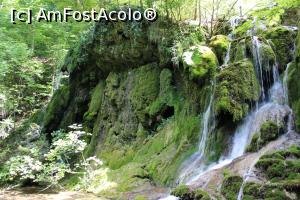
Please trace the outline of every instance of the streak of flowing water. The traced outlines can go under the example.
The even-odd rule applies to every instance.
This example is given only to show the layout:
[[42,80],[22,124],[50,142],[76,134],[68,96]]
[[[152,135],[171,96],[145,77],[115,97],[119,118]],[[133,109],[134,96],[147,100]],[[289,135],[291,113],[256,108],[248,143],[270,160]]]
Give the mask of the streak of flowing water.
[[233,35],[232,34],[228,34],[230,35],[228,36],[230,40],[230,43],[229,43],[225,58],[224,63],[224,65],[228,65],[228,64],[230,60],[230,56],[231,46],[231,42],[233,39]]
[[[230,40],[230,42],[228,46],[224,62],[223,66],[224,65],[228,65],[228,64],[230,60],[231,43],[231,42],[234,38],[234,34],[232,33],[228,35],[228,36]],[[230,22],[230,25],[232,29],[232,31],[234,31],[236,27],[237,27],[240,22],[242,18],[238,16],[234,16],[236,17],[232,17],[229,22]]]
[[52,95],[57,89],[59,89],[61,82],[61,81],[63,74],[62,72],[57,72],[53,78]]
[[262,100],[264,101],[265,99],[264,83],[263,80],[263,71],[262,60],[260,50],[261,46],[261,42],[259,40],[257,36],[253,36],[252,39],[253,52],[252,52],[254,57],[255,63],[255,67],[257,75],[257,77],[260,83],[261,87]]
[[288,94],[288,77],[289,69],[292,63],[288,63],[287,67],[284,73],[283,82],[284,89],[285,95],[285,103],[287,104],[289,103]]
[[190,159],[185,163],[189,164],[183,168],[179,177],[179,182],[183,182],[187,184],[188,184],[190,180],[194,175],[199,173],[199,171],[203,170],[203,166],[202,164],[205,151],[209,134],[213,128],[214,124],[214,121],[212,115],[212,107],[214,95],[212,94],[215,92],[212,92],[208,106],[203,116],[202,125],[202,131],[199,143],[198,150],[194,155],[192,155]]

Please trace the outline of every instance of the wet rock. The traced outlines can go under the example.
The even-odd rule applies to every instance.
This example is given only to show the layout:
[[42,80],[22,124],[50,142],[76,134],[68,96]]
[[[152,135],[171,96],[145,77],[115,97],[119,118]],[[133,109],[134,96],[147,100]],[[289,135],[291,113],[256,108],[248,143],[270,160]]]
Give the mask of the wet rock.
[[227,36],[223,35],[217,35],[213,37],[210,40],[209,46],[212,48],[216,55],[220,64],[224,63],[224,59],[226,55],[230,42],[229,38]]
[[194,46],[184,52],[182,57],[183,61],[184,68],[188,71],[189,77],[194,80],[208,79],[209,81],[214,76],[216,69],[218,65],[217,57],[216,56],[210,48],[205,46]]

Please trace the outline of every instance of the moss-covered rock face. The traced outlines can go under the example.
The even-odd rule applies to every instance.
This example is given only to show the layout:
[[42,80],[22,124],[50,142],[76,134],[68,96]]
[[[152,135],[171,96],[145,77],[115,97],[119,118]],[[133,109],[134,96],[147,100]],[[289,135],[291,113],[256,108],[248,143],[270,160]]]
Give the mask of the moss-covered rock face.
[[253,137],[252,138],[251,142],[247,148],[247,151],[251,152],[256,151],[257,151],[260,149],[269,142],[274,140],[278,138],[280,135],[284,133],[284,129],[283,125],[278,125],[272,121],[268,121],[263,124],[262,124],[259,132],[255,133]]
[[246,58],[250,58],[254,61],[252,62],[255,63],[255,59],[259,60],[260,64],[262,67],[263,79],[267,80],[272,78],[270,74],[272,74],[272,68],[273,66],[276,62],[276,55],[273,49],[272,48],[272,43],[268,41],[264,38],[260,36],[250,37],[252,36],[247,36],[245,37],[239,38],[233,41],[231,46],[230,57],[230,61],[232,62],[236,62],[242,60]]
[[[295,58],[293,62],[289,68],[288,85],[289,102],[295,114],[296,120],[296,127],[297,131],[300,131],[300,81],[299,83],[300,75],[300,33],[298,30],[298,33],[296,41],[296,47]],[[298,28],[300,31],[300,24],[299,22]]]
[[270,179],[275,181],[284,180],[291,180],[300,178],[298,173],[300,167],[299,163],[300,153],[300,147],[298,146],[293,146],[288,149],[274,152],[273,153],[262,156],[258,162],[256,163],[256,167],[260,169],[264,174],[264,175]]
[[[279,65],[279,69],[283,72],[287,64],[292,61],[293,57],[292,50],[294,46],[294,39],[296,35],[295,31],[289,29],[281,26],[277,26],[277,27],[267,29],[267,31],[263,32],[262,35],[266,39],[271,41],[275,52],[276,54],[277,61]],[[270,51],[267,48],[266,51]]]
[[54,130],[58,123],[59,124],[60,123],[59,119],[64,115],[64,112],[68,105],[70,97],[69,86],[63,86],[56,91],[53,97],[51,102],[48,105],[45,113],[46,113],[44,117],[44,126],[48,128],[50,130]]
[[192,190],[188,187],[185,185],[179,185],[179,186],[172,190],[171,195],[178,197],[182,200],[211,200],[211,199],[208,193],[202,190],[203,189]]
[[189,49],[183,53],[183,58],[182,58],[184,66],[184,67],[188,72],[191,79],[196,80],[210,79],[214,76],[216,69],[218,65],[217,57],[216,56],[210,48],[205,46],[194,46]]
[[300,150],[299,146],[292,146],[285,150],[281,150],[270,153],[262,156],[256,164],[255,167],[260,170],[259,173],[263,175],[267,180],[261,183],[257,183],[249,182],[245,184],[243,192],[243,199],[274,199],[278,200],[283,199],[299,199],[300,195],[299,190],[299,171],[300,165],[299,161],[300,155]]
[[227,200],[236,200],[238,196],[239,191],[243,181],[243,179],[242,177],[233,175],[234,176],[229,176],[225,177],[222,183],[221,190],[221,192]]
[[209,46],[212,48],[216,55],[220,64],[224,63],[224,58],[225,60],[226,55],[230,42],[229,38],[227,36],[223,35],[217,35],[213,37],[212,37],[210,41]]
[[231,64],[226,69],[221,70],[217,76],[217,84],[215,93],[216,97],[215,102],[215,114],[221,118],[225,118],[225,120],[227,115],[235,122],[241,120],[248,112],[250,103],[258,100],[260,96],[260,89],[258,81],[255,74],[254,68],[252,64],[249,60],[244,60],[239,62]]
[[173,195],[180,198],[181,199],[185,200],[189,200],[193,199],[194,193],[185,185],[179,185],[178,187],[174,189],[171,193],[171,195]]
[[[243,199],[247,200],[262,199],[282,200],[283,199],[290,200],[292,199],[288,191],[286,191],[283,187],[270,184],[264,184],[266,185],[254,183],[252,182],[250,182],[245,184],[244,189]],[[291,195],[294,196],[294,194]]]

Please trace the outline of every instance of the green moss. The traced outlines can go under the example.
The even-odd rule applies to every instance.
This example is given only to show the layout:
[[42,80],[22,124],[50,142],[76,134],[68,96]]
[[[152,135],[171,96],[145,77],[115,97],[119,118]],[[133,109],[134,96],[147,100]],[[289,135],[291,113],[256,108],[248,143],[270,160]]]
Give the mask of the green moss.
[[239,191],[243,181],[242,177],[234,175],[233,176],[229,176],[225,177],[222,183],[221,189],[221,193],[227,198],[225,199],[232,200],[236,200],[238,196]]
[[257,151],[267,144],[267,143],[276,139],[282,134],[284,133],[284,129],[283,125],[278,125],[272,121],[267,121],[261,125],[260,130],[259,132],[255,133],[251,141],[251,142],[247,148],[248,153],[249,152],[252,152]]
[[235,125],[234,127],[231,121],[222,121],[219,126],[215,129],[214,134],[210,134],[209,136],[209,140],[207,142],[207,148],[206,152],[208,152],[207,161],[209,163],[213,162],[217,162],[219,159],[224,153],[224,149],[226,149],[228,144],[227,145],[227,141],[229,141],[231,136],[231,134],[235,129]]
[[264,71],[271,72],[272,70],[272,66],[275,64],[276,56],[272,48],[269,44],[263,42],[262,44],[261,42],[260,48],[261,60],[261,64],[264,68],[263,67]]
[[295,32],[284,27],[280,26],[276,26],[268,29],[262,34],[263,36],[264,37],[272,42],[273,46],[279,66],[281,70],[284,70],[287,64],[292,60],[293,56],[290,50],[294,43],[294,39],[296,35]]
[[156,67],[155,65],[150,65],[138,68],[135,74],[134,83],[132,90],[130,92],[129,96],[131,103],[135,110],[134,111],[141,122],[145,121],[145,108],[151,104],[156,98],[159,93],[159,87],[160,82],[159,78],[160,72]]
[[146,198],[146,197],[142,195],[137,195],[139,196],[136,196],[134,200],[147,200],[149,198]]
[[286,193],[280,185],[265,184],[263,185],[251,182],[249,182],[245,184],[244,189],[244,195],[243,199],[249,200],[262,199],[278,200],[285,199],[290,199],[286,194]]
[[260,169],[266,177],[272,180],[272,181],[293,180],[299,178],[300,163],[298,159],[300,154],[299,146],[293,146],[288,149],[284,150],[276,151],[272,153],[262,156],[256,164],[256,167]]
[[229,46],[230,42],[228,37],[224,35],[217,35],[213,37],[210,40],[209,46],[212,48],[216,55],[218,59],[219,63],[223,63],[224,61],[225,55],[226,57],[227,50]]
[[271,121],[268,121],[263,124],[262,125],[260,129],[260,139],[263,144],[264,144],[269,141],[271,141],[275,139],[281,134],[284,132],[283,127],[283,125],[278,125],[275,123]]
[[246,35],[247,31],[251,29],[252,27],[253,29],[254,23],[253,25],[252,20],[249,20],[243,23],[243,24],[239,26],[233,31],[234,35],[236,35],[237,38],[241,37]]
[[[288,80],[288,84],[289,102],[294,112],[295,116],[296,127],[297,131],[300,131],[300,83],[298,80],[300,79],[300,34],[298,31],[298,35],[296,39],[296,56],[293,63],[290,67],[289,69]],[[300,23],[298,23],[298,29],[300,29]]]
[[188,72],[190,78],[194,80],[208,79],[212,79],[215,73],[216,69],[218,65],[217,57],[216,56],[211,49],[205,46],[195,46],[193,47],[192,47],[188,50],[184,52],[183,57],[183,63],[185,68]]
[[168,69],[166,68],[162,70],[160,74],[160,79],[159,83],[160,87],[158,98],[151,104],[146,108],[147,112],[150,116],[152,118],[159,116],[164,111],[167,109],[167,106],[173,106],[174,108],[174,103],[176,100],[174,94],[174,89],[172,85],[172,81],[173,77],[172,72]]
[[207,192],[202,190],[203,189],[198,189],[195,191],[194,198],[196,200],[211,200],[210,196]]
[[180,185],[177,187],[173,190],[172,189],[171,195],[178,197],[183,200],[188,200],[193,199],[194,193],[185,185]]
[[231,64],[226,68],[221,71],[217,76],[216,96],[214,101],[215,107],[215,112],[217,116],[222,117],[229,115],[233,122],[236,122],[240,120],[248,113],[249,109],[249,103],[254,102],[258,100],[260,95],[260,89],[258,81],[255,74],[254,68],[251,62],[247,60],[244,60],[239,62]]
[[64,114],[64,110],[67,106],[69,102],[70,96],[70,91],[68,86],[63,86],[57,90],[52,98],[51,102],[48,105],[45,113],[44,120],[44,127],[47,127],[48,130],[44,130],[46,131],[50,130],[50,132],[54,130],[53,129],[59,125],[60,121],[59,121],[63,115]]
[[86,123],[90,123],[89,127],[90,126],[92,126],[97,115],[100,110],[101,105],[102,101],[102,97],[104,89],[104,83],[105,82],[101,81],[100,82],[94,89],[92,94],[90,104],[89,102],[89,107],[88,111],[84,114],[84,119]]
[[132,163],[127,164],[120,168],[121,169],[109,171],[108,176],[108,181],[117,183],[117,192],[121,192],[119,193],[130,191],[138,187],[150,182],[149,177],[146,170],[143,169],[143,165],[138,163],[130,162]]
[[249,47],[249,38],[241,38],[243,39],[235,40],[233,41],[231,45],[230,54],[230,62],[237,62],[245,59],[246,57],[246,52]]
[[250,152],[254,152],[259,150],[261,148],[257,145],[259,144],[260,133],[258,132],[256,133],[252,136],[251,143],[247,146],[247,150],[245,151]]

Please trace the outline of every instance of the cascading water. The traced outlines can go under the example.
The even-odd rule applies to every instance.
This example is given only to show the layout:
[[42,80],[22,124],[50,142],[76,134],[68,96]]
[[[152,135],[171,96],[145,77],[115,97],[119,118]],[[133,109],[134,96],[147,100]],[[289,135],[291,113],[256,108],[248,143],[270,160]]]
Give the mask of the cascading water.
[[[278,123],[278,124],[282,122],[287,115],[288,117],[287,128],[287,132],[291,131],[293,127],[293,122],[292,111],[288,105],[287,95],[287,86],[285,85],[287,81],[288,72],[290,64],[289,63],[284,74],[283,83],[281,81],[278,74],[278,68],[276,67],[273,68],[274,83],[272,87],[270,88],[269,93],[270,97],[268,101],[263,103],[257,111],[253,115],[250,120],[246,123],[248,127],[243,131],[249,132],[243,135],[251,139],[253,133],[259,131],[260,125],[268,120],[271,120]],[[254,160],[252,165],[249,168],[247,172],[243,176],[243,182],[241,186],[239,191],[237,200],[242,200],[243,196],[243,189],[245,184],[253,173],[253,169],[257,160]],[[245,149],[241,150],[238,153],[233,149],[238,148],[238,144],[233,145],[232,157],[236,156],[241,153],[243,154]]]
[[52,94],[54,94],[55,91],[60,88],[62,80],[62,79],[67,78],[69,77],[65,75],[64,76],[63,72],[59,71],[60,72],[56,72],[54,77],[53,78],[52,90]]
[[[228,64],[230,60],[230,56],[231,46],[231,41],[228,46],[228,47],[225,58],[223,66],[224,65],[228,65]],[[228,34],[230,35],[228,36],[230,40],[233,40],[233,35],[232,34]]]
[[258,79],[259,79],[261,87],[262,100],[265,100],[264,81],[263,83],[263,71],[262,60],[260,52],[261,44],[257,36],[253,36],[252,39],[253,50],[253,54],[255,62],[255,67]]
[[[232,141],[232,147],[230,153],[220,158],[218,162],[210,164],[209,166],[203,166],[196,176],[192,177],[188,183],[189,184],[193,184],[194,181],[198,180],[198,178],[209,171],[220,168],[231,163],[235,159],[243,155],[254,133],[258,132],[260,128],[263,123],[270,120],[278,123],[283,122],[286,117],[288,116],[289,121],[287,125],[289,130],[291,130],[293,118],[292,115],[292,111],[287,104],[286,98],[287,94],[286,90],[283,85],[280,79],[277,64],[273,66],[272,70],[273,80],[271,85],[270,80],[267,80],[271,86],[266,93],[265,88],[263,72],[263,64],[262,59],[264,55],[261,54],[261,43],[257,37],[253,35],[252,39],[254,60],[255,64],[255,69],[260,83],[261,89],[261,100],[247,117],[245,117],[244,122],[237,128]],[[250,175],[251,172],[251,166],[248,171]],[[246,174],[245,177],[249,177]],[[285,74],[287,75],[287,71]]]
[[[230,24],[232,31],[234,31],[240,22],[242,18],[243,17],[236,16],[234,18],[233,16],[230,20]],[[223,66],[224,65],[228,65],[228,64],[230,60],[230,59],[231,43],[231,42],[230,42],[228,46],[224,62]],[[230,40],[231,41],[234,39],[234,34],[232,33],[228,35],[228,36]]]
[[[264,67],[269,68],[263,60],[265,57],[261,54],[262,43],[257,36],[252,36],[252,52],[256,74],[260,84],[261,90],[261,98],[260,100],[244,120],[244,121],[236,130],[232,139],[232,147],[228,154],[221,157],[218,162],[207,165],[203,162],[207,139],[213,128],[211,120],[212,119],[211,114],[212,111],[213,93],[208,106],[203,116],[202,132],[199,144],[199,150],[188,161],[189,165],[181,173],[178,181],[187,185],[193,185],[194,181],[198,180],[200,176],[214,169],[218,169],[231,163],[235,159],[241,156],[245,153],[246,148],[254,134],[259,131],[262,124],[268,121],[273,121],[279,123],[285,122],[286,117],[288,117],[287,128],[287,132],[290,132],[293,128],[293,114],[291,109],[288,105],[288,93],[287,88],[288,71],[291,64],[288,64],[282,82],[280,79],[278,69],[278,65],[274,64],[272,68],[272,74],[273,80],[269,80],[270,74],[265,75]],[[253,164],[249,167],[247,171],[243,176],[243,181],[238,196],[238,200],[242,200],[243,196],[243,187],[253,173],[253,169],[257,160],[253,160]],[[230,53],[231,45],[229,45],[224,62],[224,66],[228,64],[230,59]],[[231,23],[233,30],[237,25],[238,21],[234,19]],[[169,196],[163,200],[174,200],[179,198],[173,196]],[[232,41],[233,35],[231,33],[229,36]]]
[[[182,183],[186,183],[188,185],[189,181],[190,183],[192,178],[199,173],[204,170],[203,159],[205,152],[207,141],[209,134],[212,130],[214,125],[214,122],[212,114],[212,108],[214,96],[214,91],[212,91],[208,106],[206,110],[203,115],[202,122],[202,130],[199,144],[198,149],[198,151],[191,156],[186,162],[187,166],[186,164],[181,171],[178,181],[178,182]],[[174,196],[170,195],[165,198],[161,198],[160,200],[177,200],[180,199]],[[214,87],[214,81],[211,86]]]
[[179,182],[183,182],[187,184],[189,183],[190,179],[201,171],[202,171],[204,166],[202,163],[203,163],[203,159],[205,152],[208,137],[214,126],[214,122],[212,114],[212,109],[214,94],[213,90],[212,92],[209,103],[205,112],[203,116],[202,125],[202,131],[198,148],[198,151],[194,154],[192,155],[190,159],[185,163],[189,164],[183,168],[179,177]]

